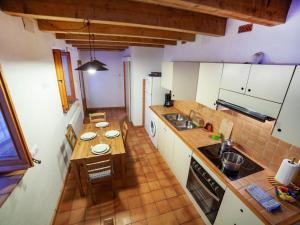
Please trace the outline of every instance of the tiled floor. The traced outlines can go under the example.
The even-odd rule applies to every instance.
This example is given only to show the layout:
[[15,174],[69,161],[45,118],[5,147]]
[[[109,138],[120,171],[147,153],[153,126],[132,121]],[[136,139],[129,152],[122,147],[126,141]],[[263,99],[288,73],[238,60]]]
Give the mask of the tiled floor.
[[[115,225],[177,225],[181,224],[190,225],[203,225],[204,223],[190,201],[182,188],[159,153],[154,147],[148,137],[144,128],[138,128],[130,127],[128,139],[128,150],[126,182],[125,186],[117,188],[117,192],[115,198],[112,197],[111,191],[104,188],[96,189],[98,204],[92,205],[90,196],[80,197],[72,170],[68,176],[61,202],[59,206],[54,225],[66,225],[70,224],[83,225],[97,225],[112,224],[108,222],[113,219]],[[121,110],[115,111],[108,111],[109,118],[119,119],[126,114]]]

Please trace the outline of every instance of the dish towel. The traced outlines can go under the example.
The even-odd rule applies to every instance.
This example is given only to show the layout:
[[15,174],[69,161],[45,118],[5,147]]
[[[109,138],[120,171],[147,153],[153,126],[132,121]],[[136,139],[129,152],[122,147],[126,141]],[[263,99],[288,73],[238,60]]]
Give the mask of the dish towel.
[[255,184],[250,184],[246,189],[247,192],[258,202],[264,207],[267,211],[272,212],[281,208],[281,204],[277,201],[269,194]]

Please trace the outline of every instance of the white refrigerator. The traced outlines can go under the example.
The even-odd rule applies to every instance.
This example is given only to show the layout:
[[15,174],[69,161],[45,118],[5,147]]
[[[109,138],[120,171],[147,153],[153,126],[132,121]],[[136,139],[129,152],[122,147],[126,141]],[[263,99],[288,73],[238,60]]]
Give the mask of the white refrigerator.
[[155,137],[153,137],[153,125],[155,126],[154,122],[153,113],[151,109],[149,107],[153,105],[164,105],[165,93],[168,93],[168,90],[161,87],[161,77],[148,77],[146,78],[145,87],[145,128],[150,137],[151,137],[152,141],[156,142]]

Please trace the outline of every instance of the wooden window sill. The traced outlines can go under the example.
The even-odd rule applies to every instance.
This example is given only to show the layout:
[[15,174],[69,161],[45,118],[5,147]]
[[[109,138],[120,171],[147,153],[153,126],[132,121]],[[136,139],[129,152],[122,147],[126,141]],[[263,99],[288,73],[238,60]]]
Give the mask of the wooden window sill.
[[12,192],[16,186],[22,178],[24,174],[24,172],[19,172],[15,173],[2,175],[0,175],[0,208]]

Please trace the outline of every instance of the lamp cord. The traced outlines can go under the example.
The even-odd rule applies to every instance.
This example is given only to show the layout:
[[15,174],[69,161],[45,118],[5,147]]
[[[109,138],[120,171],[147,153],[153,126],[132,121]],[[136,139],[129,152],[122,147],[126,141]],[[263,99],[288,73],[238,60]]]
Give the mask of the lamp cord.
[[90,22],[88,19],[87,24],[88,30],[89,40],[89,44],[90,56],[91,62],[93,60],[92,53],[92,48],[91,39],[90,26]]

